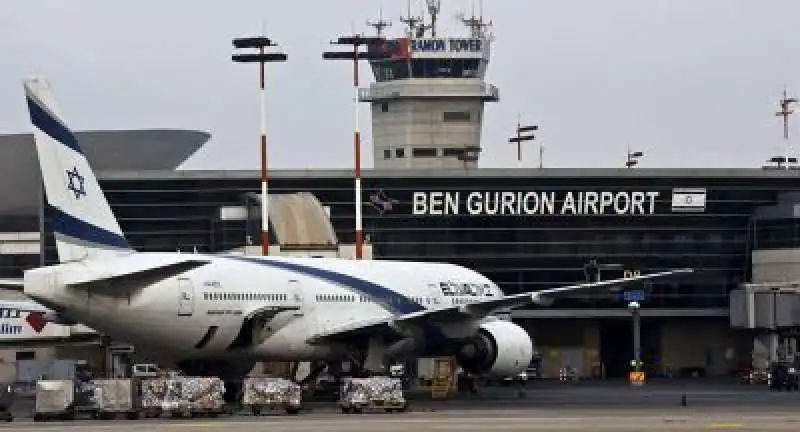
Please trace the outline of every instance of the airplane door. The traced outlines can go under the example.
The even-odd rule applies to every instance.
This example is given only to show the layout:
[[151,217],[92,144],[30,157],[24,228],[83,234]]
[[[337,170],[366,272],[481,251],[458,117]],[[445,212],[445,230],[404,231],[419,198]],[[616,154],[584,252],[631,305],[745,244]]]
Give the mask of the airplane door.
[[179,289],[179,301],[178,316],[190,316],[193,314],[194,298],[194,292],[191,280],[187,279],[178,279]]
[[303,295],[302,288],[297,280],[290,280],[288,285],[289,289],[288,298],[288,304],[291,308],[295,309],[295,316],[299,316],[302,315],[301,309],[303,305]]

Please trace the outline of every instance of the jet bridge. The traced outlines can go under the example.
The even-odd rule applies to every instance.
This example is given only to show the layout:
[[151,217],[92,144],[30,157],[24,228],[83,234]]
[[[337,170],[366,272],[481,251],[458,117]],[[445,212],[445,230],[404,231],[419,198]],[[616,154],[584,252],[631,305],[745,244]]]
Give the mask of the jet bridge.
[[797,356],[797,338],[800,328],[800,281],[784,282],[747,283],[730,293],[730,327],[751,331],[753,335],[753,366],[762,367],[776,361],[793,361]]

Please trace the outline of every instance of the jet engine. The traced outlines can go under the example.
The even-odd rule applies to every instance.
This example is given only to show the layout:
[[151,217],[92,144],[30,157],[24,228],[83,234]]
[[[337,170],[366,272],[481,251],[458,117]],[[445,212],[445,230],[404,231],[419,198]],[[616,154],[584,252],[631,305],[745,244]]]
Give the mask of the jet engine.
[[456,360],[465,372],[496,377],[505,377],[517,375],[528,367],[532,359],[533,353],[533,343],[526,330],[511,322],[498,320],[481,324],[477,333],[458,349]]

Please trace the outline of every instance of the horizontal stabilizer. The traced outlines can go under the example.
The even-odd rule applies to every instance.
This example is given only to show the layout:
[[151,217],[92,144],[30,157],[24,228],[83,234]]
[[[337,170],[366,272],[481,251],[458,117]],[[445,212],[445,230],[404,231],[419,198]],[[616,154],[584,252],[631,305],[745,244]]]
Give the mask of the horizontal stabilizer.
[[160,262],[150,262],[140,259],[145,254],[135,254],[129,259],[120,260],[112,271],[80,279],[64,281],[65,285],[72,287],[106,293],[110,295],[129,293],[149,285],[210,263],[210,261],[202,258],[180,257],[172,261],[164,262],[164,256],[159,257]]
[[0,279],[0,289],[12,291],[17,291],[22,292],[24,289],[24,284],[23,279]]

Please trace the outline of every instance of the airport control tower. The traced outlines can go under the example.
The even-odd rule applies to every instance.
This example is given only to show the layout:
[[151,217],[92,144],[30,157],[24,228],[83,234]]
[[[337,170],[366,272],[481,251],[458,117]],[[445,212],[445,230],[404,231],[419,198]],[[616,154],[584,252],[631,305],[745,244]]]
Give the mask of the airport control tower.
[[[498,101],[498,89],[484,81],[490,57],[492,36],[481,17],[459,18],[469,31],[466,37],[440,38],[436,32],[436,19],[440,11],[440,0],[427,0],[430,22],[426,23],[424,18],[408,16],[400,19],[405,25],[405,37],[387,40],[383,45],[369,48],[382,51],[384,59],[369,61],[376,81],[367,89],[359,89],[359,101],[371,103],[374,158],[374,167],[378,169],[416,168],[421,169],[454,168],[477,169],[480,150],[484,103]],[[380,36],[387,23],[373,24]]]

